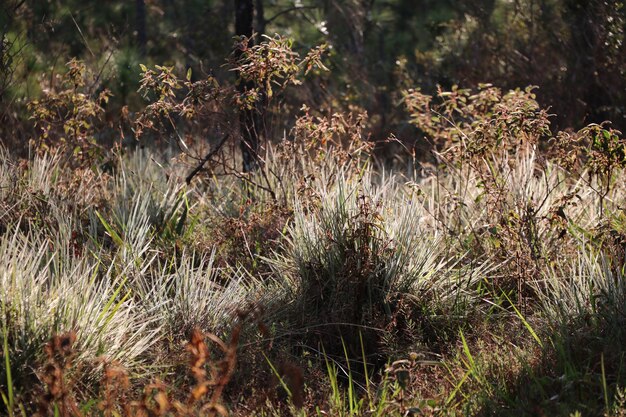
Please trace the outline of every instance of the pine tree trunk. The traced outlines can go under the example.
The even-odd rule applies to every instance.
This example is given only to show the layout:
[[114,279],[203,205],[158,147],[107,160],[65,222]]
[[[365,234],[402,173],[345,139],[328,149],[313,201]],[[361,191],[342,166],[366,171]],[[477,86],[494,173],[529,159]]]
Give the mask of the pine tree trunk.
[[[240,120],[240,129],[241,139],[240,146],[242,154],[243,164],[243,171],[248,172],[254,169],[258,164],[258,154],[260,145],[257,118],[258,120],[257,109],[253,107],[252,109],[242,109],[239,116]],[[250,38],[253,33],[254,5],[252,0],[235,0],[235,28],[237,36],[244,36]],[[250,81],[241,81],[238,86],[239,91],[243,93],[255,87],[254,82]],[[241,55],[240,50],[236,54]]]

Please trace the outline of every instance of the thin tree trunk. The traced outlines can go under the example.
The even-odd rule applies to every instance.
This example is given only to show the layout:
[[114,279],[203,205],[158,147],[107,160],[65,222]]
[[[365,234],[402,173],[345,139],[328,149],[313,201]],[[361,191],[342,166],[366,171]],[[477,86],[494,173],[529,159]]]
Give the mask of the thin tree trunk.
[[136,0],[135,4],[136,6],[136,19],[137,41],[141,57],[146,57],[147,41],[146,18],[145,0]]
[[265,18],[263,0],[255,0],[256,14],[256,32],[258,36],[265,34],[266,26],[267,22]]
[[[252,109],[242,109],[240,112],[240,123],[241,139],[240,146],[242,154],[243,164],[243,171],[248,172],[254,169],[257,165],[260,144],[256,121],[257,117],[257,109],[253,107]],[[250,38],[253,33],[254,7],[253,0],[235,0],[235,28],[237,36],[243,36]],[[242,82],[238,85],[239,92],[243,93],[252,89],[255,87],[254,82],[250,81]],[[241,57],[242,51],[236,51],[237,58]]]

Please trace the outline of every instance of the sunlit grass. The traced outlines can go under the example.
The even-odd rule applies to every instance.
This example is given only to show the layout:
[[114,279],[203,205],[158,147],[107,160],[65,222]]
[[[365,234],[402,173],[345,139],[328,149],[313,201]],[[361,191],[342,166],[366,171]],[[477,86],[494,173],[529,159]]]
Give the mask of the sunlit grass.
[[[323,378],[305,381],[306,389],[326,389],[323,404],[308,403],[305,407],[319,415],[402,415],[420,409],[435,413],[472,414],[494,409],[521,412],[525,400],[534,399],[544,410],[573,412],[585,406],[618,412],[626,370],[623,353],[625,296],[623,261],[618,235],[626,229],[620,206],[626,187],[617,181],[600,203],[596,182],[585,174],[577,177],[549,161],[539,164],[533,151],[494,157],[483,165],[447,166],[425,177],[380,172],[367,162],[317,165],[303,155],[290,159],[272,152],[264,171],[243,178],[214,176],[184,186],[184,170],[143,150],[117,159],[112,170],[76,172],[64,168],[56,156],[36,157],[24,167],[3,150],[0,171],[0,293],[2,297],[3,355],[0,389],[7,407],[17,412],[44,359],[41,347],[57,333],[75,331],[75,365],[83,369],[100,370],[104,359],[116,361],[134,377],[177,374],[183,352],[171,355],[196,328],[220,338],[227,335],[241,312],[258,309],[259,327],[245,327],[241,367],[249,362],[282,379],[273,349],[289,352],[298,366]],[[77,387],[94,387],[101,374],[84,372]],[[274,403],[258,415],[281,415]],[[568,388],[584,379],[590,392]],[[226,243],[223,230],[234,230],[239,234]],[[258,216],[281,214],[274,224]],[[558,407],[553,398],[563,398],[568,406]],[[430,375],[436,385],[429,387],[423,375]],[[266,356],[259,363],[255,348]],[[265,234],[267,225],[278,229]]]

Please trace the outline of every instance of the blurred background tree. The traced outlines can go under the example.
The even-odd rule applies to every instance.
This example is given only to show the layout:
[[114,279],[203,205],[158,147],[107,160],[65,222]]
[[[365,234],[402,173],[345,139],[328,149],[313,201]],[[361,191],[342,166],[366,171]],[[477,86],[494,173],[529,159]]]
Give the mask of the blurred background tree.
[[297,48],[303,51],[323,42],[330,44],[329,72],[313,74],[305,85],[282,98],[288,111],[275,116],[283,119],[285,131],[303,102],[319,114],[341,110],[368,111],[368,130],[374,139],[384,139],[392,132],[408,144],[420,139],[399,103],[403,89],[419,88],[427,94],[454,86],[471,87],[488,82],[506,89],[536,85],[539,103],[552,108],[554,129],[579,128],[588,123],[609,120],[623,132],[626,127],[626,9],[623,1],[588,0],[270,0],[143,0],[129,1],[42,0],[4,0],[0,12],[0,119],[1,141],[17,146],[33,134],[26,103],[57,87],[57,76],[72,57],[83,61],[94,75],[90,87],[94,95],[106,88],[113,94],[105,108],[110,131],[101,133],[102,141],[119,136],[123,119],[146,106],[138,91],[141,64],[174,66],[174,73],[185,74],[190,67],[193,80],[212,75],[222,82],[233,82],[235,75],[223,65],[234,44],[236,7],[240,2],[253,5],[253,30],[259,34],[281,34],[294,39]]

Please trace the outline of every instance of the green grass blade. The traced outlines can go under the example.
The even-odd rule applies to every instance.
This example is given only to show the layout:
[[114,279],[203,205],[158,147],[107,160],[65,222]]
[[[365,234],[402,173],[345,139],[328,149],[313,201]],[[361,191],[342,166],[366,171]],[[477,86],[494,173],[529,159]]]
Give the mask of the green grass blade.
[[[2,397],[8,409],[9,416],[13,417],[14,403],[14,390],[11,370],[10,361],[9,349],[8,344],[8,332],[6,322],[3,318],[3,354],[5,358],[6,377],[7,387],[7,396],[5,396],[3,392]],[[4,308],[4,302],[3,305]]]
[[371,408],[371,404],[373,403],[371,394],[370,383],[367,366],[367,362],[366,358],[364,345],[361,331],[359,331],[359,337],[361,349],[365,379],[367,395],[368,397],[368,401],[370,405],[370,410]]
[[113,228],[96,209],[95,213],[98,218],[108,234],[110,235],[114,242],[119,247],[123,247],[124,243],[123,239],[120,236]]
[[[97,319],[98,323],[102,320],[109,310],[115,301],[128,279],[129,278],[125,277],[106,303]],[[129,294],[127,294],[122,298],[122,302],[127,298]],[[119,308],[120,302],[115,309]],[[109,313],[109,317],[111,316]]]
[[341,408],[343,402],[340,390],[338,384],[337,376],[337,372],[334,363],[332,365],[329,360],[324,348],[322,345],[322,350],[327,371],[332,392],[332,401],[336,407]]
[[476,367],[476,365],[473,357],[471,353],[468,345],[462,331],[460,331],[460,336],[462,341],[463,349],[464,352],[469,361],[470,369],[471,372],[475,373]]
[[8,399],[6,393],[5,395],[4,391],[0,390],[0,396],[8,411],[8,416],[11,417],[13,416],[12,412],[12,408],[10,405],[9,399]]
[[348,371],[348,398],[350,413],[350,415],[355,415],[358,409],[357,402],[354,390],[354,387],[351,370],[349,357],[347,352],[347,348],[344,340],[342,336],[341,340],[345,358],[346,360]]
[[280,383],[283,388],[287,393],[288,396],[291,400],[292,396],[292,395],[291,391],[288,386],[284,381],[280,374],[274,366],[273,364],[265,354],[263,351],[262,354],[266,361],[270,367],[273,373],[278,379]]
[[514,310],[516,314],[522,322],[531,335],[539,345],[542,349],[544,347],[543,343],[537,334],[532,327],[517,308],[513,302],[511,300],[506,293],[503,293],[503,294],[507,300]]
[[459,382],[457,383],[445,402],[446,407],[450,405],[460,390],[462,385],[463,385],[471,373],[473,371],[470,369],[471,370],[467,370]]
[[600,359],[602,384],[604,400],[605,404],[605,411],[607,416],[610,412],[609,407],[609,403],[608,392],[606,376],[604,360],[604,355],[602,352],[601,355]]

